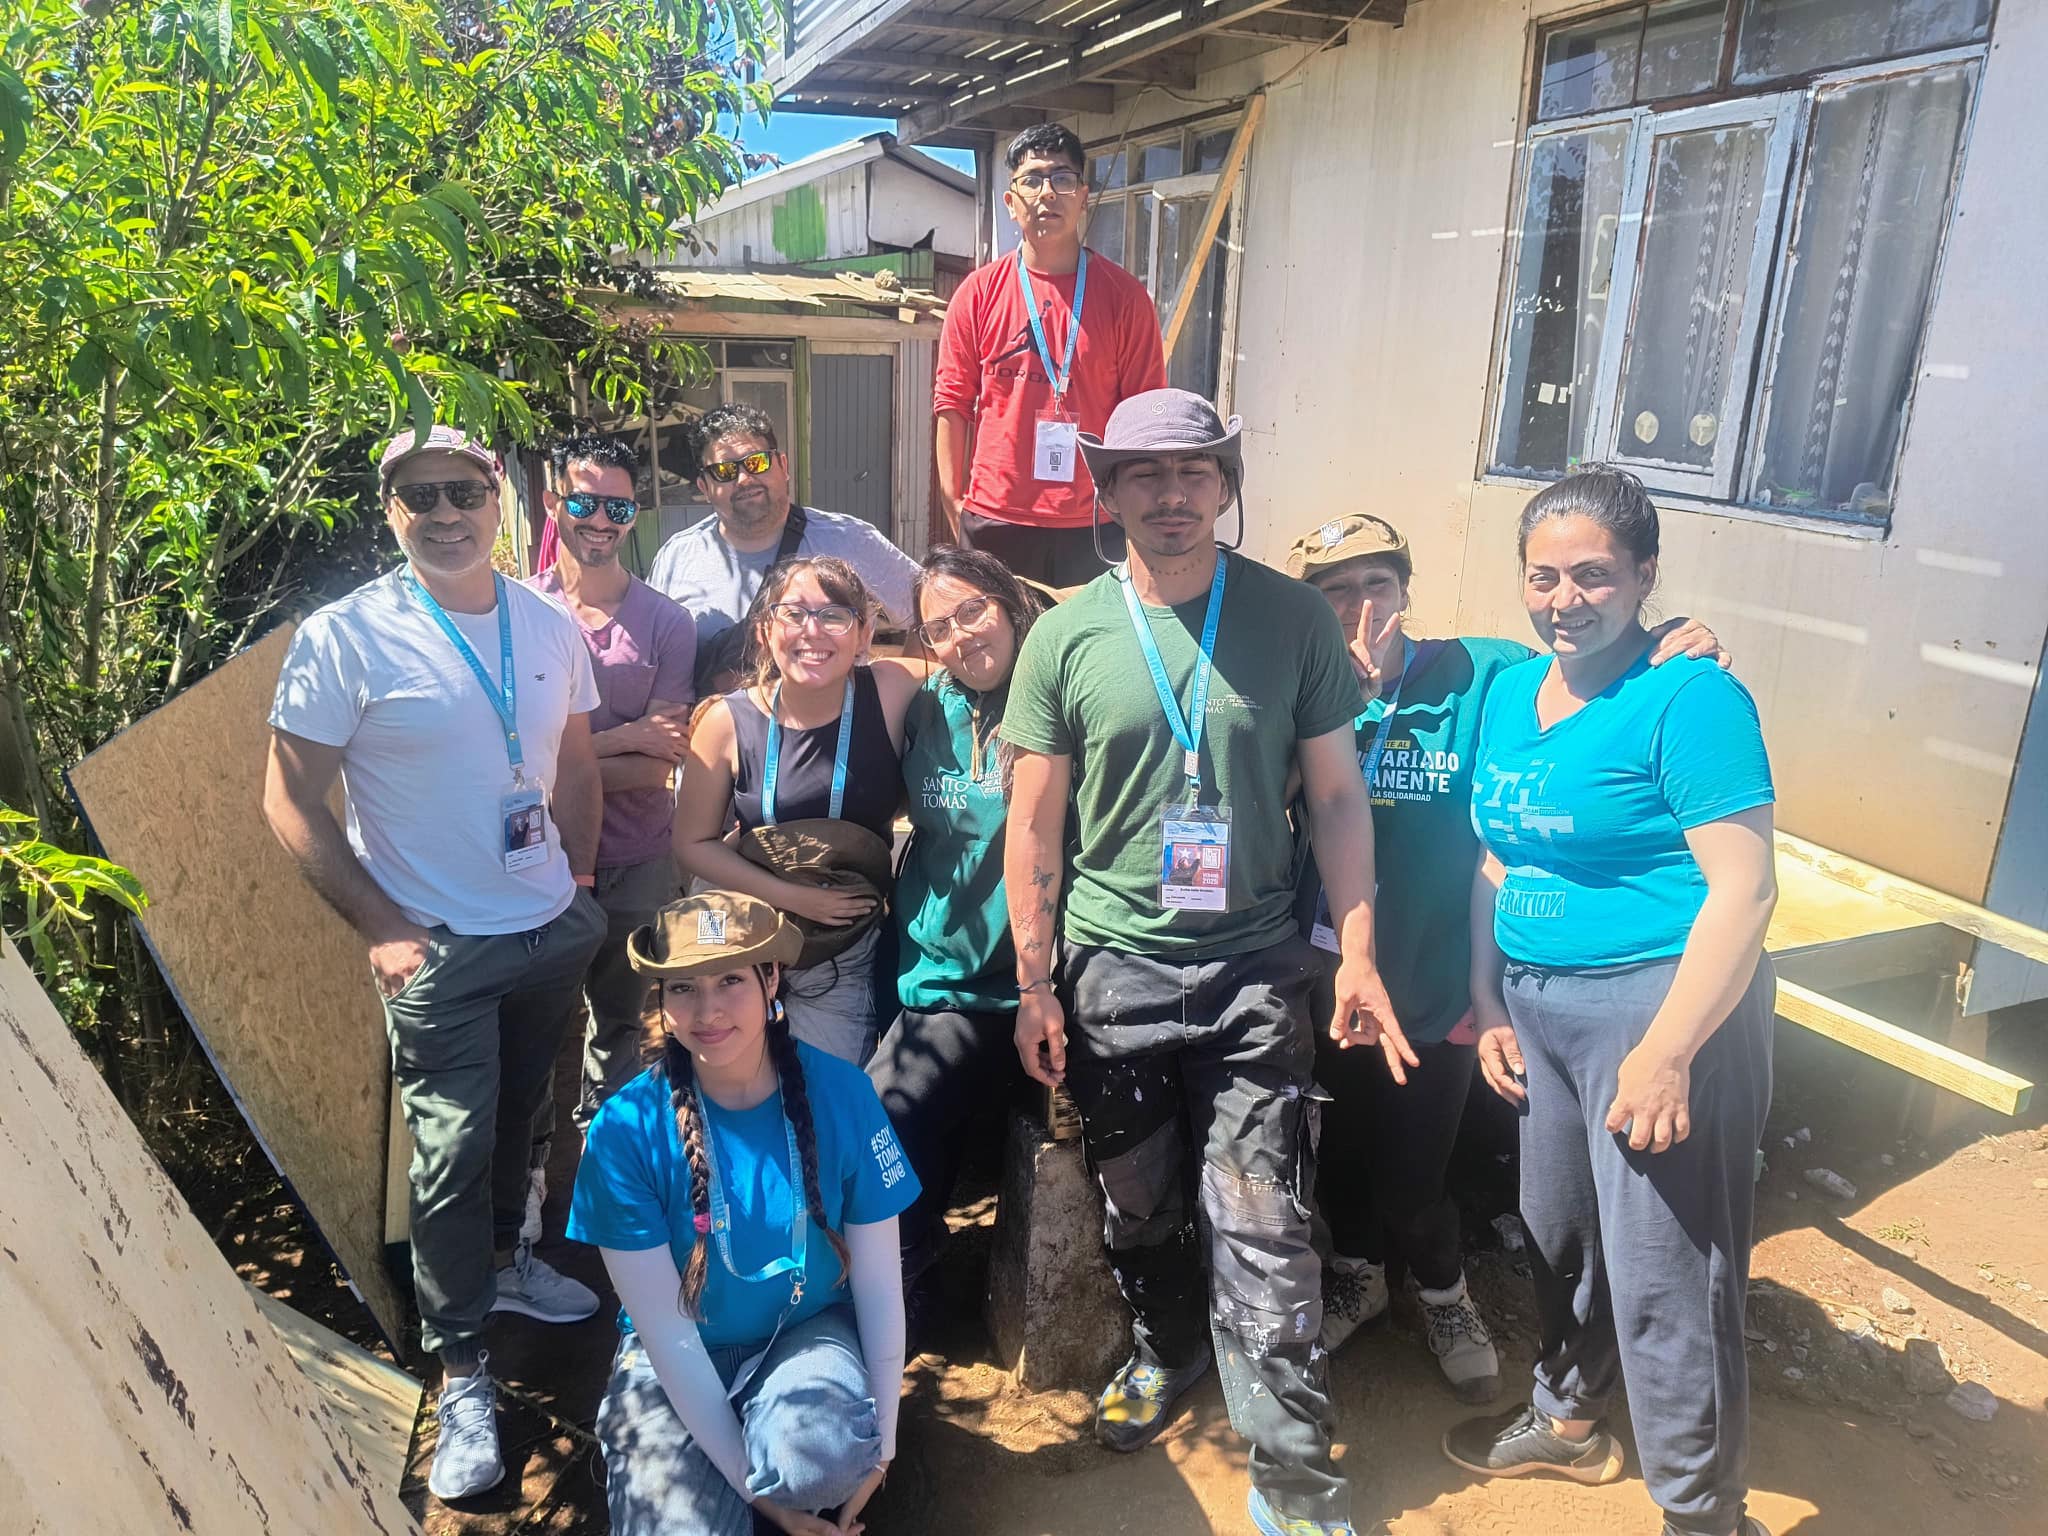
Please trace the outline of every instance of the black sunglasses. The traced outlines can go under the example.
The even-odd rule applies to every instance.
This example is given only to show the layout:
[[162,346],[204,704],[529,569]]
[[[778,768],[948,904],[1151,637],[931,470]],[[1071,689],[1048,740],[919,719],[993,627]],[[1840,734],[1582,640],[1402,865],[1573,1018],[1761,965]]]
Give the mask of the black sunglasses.
[[757,476],[765,474],[773,463],[773,454],[765,451],[759,451],[742,456],[736,460],[713,462],[703,466],[703,472],[718,483],[731,483],[737,480],[742,470]]
[[600,496],[575,493],[563,497],[563,508],[570,517],[581,520],[592,516],[601,510],[613,524],[621,526],[630,525],[637,516],[638,508],[636,499],[628,497]]
[[415,515],[424,515],[434,510],[444,495],[453,508],[463,511],[476,510],[484,505],[492,489],[490,484],[482,480],[466,478],[439,482],[415,482],[394,487],[392,493]]

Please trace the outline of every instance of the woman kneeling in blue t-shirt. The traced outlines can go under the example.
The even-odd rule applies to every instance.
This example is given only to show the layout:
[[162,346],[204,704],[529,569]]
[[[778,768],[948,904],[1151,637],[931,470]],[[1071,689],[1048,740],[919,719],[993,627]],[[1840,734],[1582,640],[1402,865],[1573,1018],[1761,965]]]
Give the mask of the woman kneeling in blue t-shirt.
[[628,941],[632,968],[653,981],[662,1030],[662,1061],[609,1099],[591,1125],[574,1193],[568,1235],[599,1247],[622,1303],[621,1340],[598,1420],[614,1536],[748,1536],[756,1515],[797,1536],[851,1534],[892,1459],[906,1347],[896,1217],[920,1192],[873,1089],[858,1068],[793,1039],[776,993],[802,941],[785,916],[752,896],[712,890],[668,906]]
[[1532,499],[1519,525],[1526,607],[1549,652],[1499,675],[1486,700],[1473,793],[1473,819],[1486,848],[1474,897],[1473,993],[1482,1074],[1521,1111],[1521,1199],[1543,1327],[1532,1403],[1502,1417],[1462,1423],[1443,1442],[1453,1462],[1488,1476],[1550,1471],[1592,1484],[1620,1477],[1623,1451],[1600,1422],[1624,1374],[1644,1479],[1672,1536],[1768,1536],[1745,1511],[1749,1400],[1743,1327],[1751,1241],[1754,1161],[1770,1100],[1774,978],[1761,947],[1775,899],[1770,774],[1755,707],[1742,685],[1708,661],[1677,661],[1652,670],[1640,611],[1657,577],[1658,514],[1635,477],[1600,467],[1568,476]]

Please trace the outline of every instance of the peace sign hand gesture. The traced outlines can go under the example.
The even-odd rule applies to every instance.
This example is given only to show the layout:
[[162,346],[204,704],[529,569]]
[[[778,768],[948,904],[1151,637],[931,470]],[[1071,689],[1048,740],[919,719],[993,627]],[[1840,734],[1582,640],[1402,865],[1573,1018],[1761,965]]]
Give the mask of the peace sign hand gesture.
[[1387,660],[1400,625],[1402,614],[1398,608],[1375,629],[1375,603],[1368,598],[1362,604],[1356,632],[1348,646],[1351,661],[1365,698],[1369,702],[1379,697]]

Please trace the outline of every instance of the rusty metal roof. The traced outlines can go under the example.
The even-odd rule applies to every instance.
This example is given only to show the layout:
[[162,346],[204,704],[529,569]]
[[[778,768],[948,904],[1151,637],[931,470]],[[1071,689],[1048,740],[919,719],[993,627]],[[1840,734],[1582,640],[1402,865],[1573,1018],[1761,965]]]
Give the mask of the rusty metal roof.
[[894,274],[873,275],[849,272],[828,275],[712,269],[666,268],[654,273],[654,283],[663,298],[676,304],[739,301],[822,311],[837,306],[854,305],[899,314],[910,312],[911,322],[943,319],[945,303],[928,290],[885,280]]

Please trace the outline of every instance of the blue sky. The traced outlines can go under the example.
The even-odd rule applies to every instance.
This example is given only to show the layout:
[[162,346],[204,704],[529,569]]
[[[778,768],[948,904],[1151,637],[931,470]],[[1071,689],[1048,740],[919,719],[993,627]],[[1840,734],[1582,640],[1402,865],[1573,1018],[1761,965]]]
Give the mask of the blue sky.
[[[755,116],[745,118],[739,137],[749,151],[775,153],[785,164],[879,130],[894,131],[894,118],[864,118],[776,112],[764,127]],[[972,175],[973,167],[972,154],[965,150],[929,149],[923,151]]]

